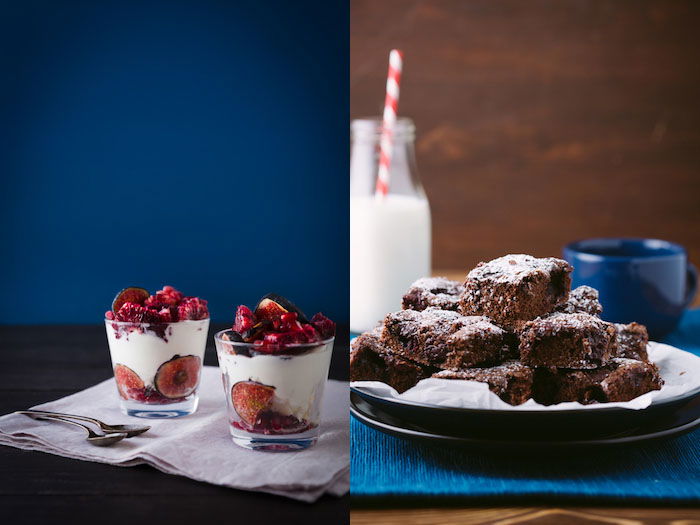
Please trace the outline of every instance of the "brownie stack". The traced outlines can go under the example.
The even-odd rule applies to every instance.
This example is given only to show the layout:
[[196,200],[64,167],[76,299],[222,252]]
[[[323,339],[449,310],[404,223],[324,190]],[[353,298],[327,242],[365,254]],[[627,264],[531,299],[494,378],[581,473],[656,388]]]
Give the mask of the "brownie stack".
[[570,290],[572,267],[564,260],[553,258],[539,258],[520,254],[505,256],[479,265],[470,272],[463,284],[443,278],[421,278],[403,296],[402,310],[387,315],[381,325],[357,338],[351,346],[351,381],[366,380],[383,381],[402,393],[426,377],[482,381],[505,402],[516,406],[531,398],[544,405],[573,401],[584,403],[627,401],[651,390],[660,389],[663,382],[655,365],[648,361],[646,350],[648,339],[646,328],[636,323],[625,325],[604,322],[599,316],[602,311],[596,290],[585,286]]

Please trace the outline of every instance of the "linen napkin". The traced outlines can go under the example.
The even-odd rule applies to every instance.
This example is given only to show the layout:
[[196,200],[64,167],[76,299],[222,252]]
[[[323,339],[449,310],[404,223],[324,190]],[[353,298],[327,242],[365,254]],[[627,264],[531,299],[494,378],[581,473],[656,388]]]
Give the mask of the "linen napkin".
[[253,451],[241,448],[233,443],[229,434],[225,400],[218,367],[205,366],[199,388],[200,404],[196,413],[181,418],[158,420],[126,416],[120,411],[114,378],[59,400],[32,407],[37,409],[90,416],[111,424],[144,424],[152,426],[145,434],[124,440],[110,447],[96,447],[85,441],[85,434],[74,427],[60,423],[39,421],[17,414],[8,414],[0,417],[0,444],[27,450],[35,450],[71,458],[123,466],[147,464],[165,473],[185,476],[196,480],[238,489],[271,493],[306,502],[313,502],[326,493],[339,497],[349,491],[349,404],[347,383],[329,380],[326,386],[322,408],[321,435],[316,445],[303,451],[280,453]]

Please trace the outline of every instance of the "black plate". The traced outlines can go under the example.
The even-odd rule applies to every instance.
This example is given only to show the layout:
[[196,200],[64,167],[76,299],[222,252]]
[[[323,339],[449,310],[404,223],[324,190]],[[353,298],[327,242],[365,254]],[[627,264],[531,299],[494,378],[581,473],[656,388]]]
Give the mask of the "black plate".
[[[494,451],[501,453],[505,451],[520,454],[534,451],[554,453],[575,449],[610,447],[663,440],[682,435],[700,427],[700,417],[679,425],[669,425],[662,421],[633,429],[623,433],[602,438],[580,439],[547,439],[543,440],[521,439],[520,433],[511,428],[510,432],[497,437],[485,437],[480,435],[440,433],[400,419],[387,413],[365,401],[362,397],[352,392],[350,398],[350,410],[353,417],[372,428],[396,437],[424,442]],[[504,436],[512,436],[517,434],[517,439],[503,439]]]
[[374,395],[352,386],[352,392],[381,413],[437,434],[457,436],[469,436],[481,438],[497,438],[517,432],[519,440],[540,441],[544,440],[601,439],[633,432],[642,427],[669,429],[683,426],[700,418],[700,388],[689,393],[656,403],[642,410],[633,410],[616,407],[597,408],[592,410],[576,409],[540,411],[532,410],[498,410],[453,408],[402,400],[388,399]]

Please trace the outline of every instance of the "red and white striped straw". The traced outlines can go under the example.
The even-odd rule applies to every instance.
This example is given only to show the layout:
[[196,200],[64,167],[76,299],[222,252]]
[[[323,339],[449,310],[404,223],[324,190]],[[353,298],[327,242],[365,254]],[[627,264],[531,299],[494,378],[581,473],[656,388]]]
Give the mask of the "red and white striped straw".
[[386,94],[383,117],[382,129],[380,141],[380,156],[378,174],[375,193],[378,197],[383,197],[387,195],[390,182],[390,167],[392,158],[393,146],[393,135],[397,115],[403,58],[403,52],[394,48],[390,53],[388,74],[386,88]]

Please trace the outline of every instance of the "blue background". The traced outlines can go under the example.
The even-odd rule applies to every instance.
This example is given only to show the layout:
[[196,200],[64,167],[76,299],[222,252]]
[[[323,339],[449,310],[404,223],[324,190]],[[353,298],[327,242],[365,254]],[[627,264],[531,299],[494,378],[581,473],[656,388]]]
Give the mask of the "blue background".
[[0,259],[1,323],[100,323],[116,292],[127,285],[140,285],[152,291],[166,284],[209,300],[213,320],[232,321],[236,303],[252,303],[271,290],[289,297],[310,314],[320,309],[342,323],[348,318],[349,233],[348,187],[349,11],[347,2],[157,2],[81,2],[26,1],[2,3],[0,19],[0,121],[0,228],[3,251]]

